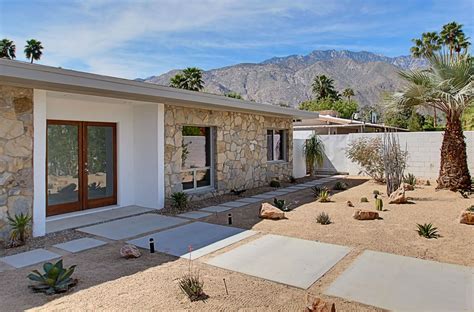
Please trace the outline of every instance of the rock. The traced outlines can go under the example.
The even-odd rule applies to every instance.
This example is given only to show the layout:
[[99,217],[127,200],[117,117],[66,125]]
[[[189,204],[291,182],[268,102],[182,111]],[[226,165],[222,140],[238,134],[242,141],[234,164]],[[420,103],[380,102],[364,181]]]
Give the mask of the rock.
[[141,256],[141,252],[139,250],[136,246],[127,244],[122,247],[121,246],[120,253],[121,257],[128,259],[133,258],[138,258]]
[[304,311],[307,312],[336,312],[335,306],[334,302],[332,305],[329,303],[319,298],[316,298],[311,305],[306,307]]
[[464,224],[473,225],[474,225],[474,212],[467,211],[463,211],[461,214],[460,219],[460,223]]
[[389,200],[389,204],[402,204],[407,203],[407,200],[405,196],[405,189],[403,183],[398,189],[391,194],[390,195]]
[[13,139],[17,137],[18,137],[24,133],[24,129],[23,122],[16,120],[7,119],[0,116],[0,137],[4,139]]
[[347,201],[346,203],[348,207],[354,207],[354,206],[351,201]]
[[279,209],[268,203],[262,203],[261,208],[259,213],[259,217],[265,219],[272,219],[276,220],[285,218],[285,213]]
[[380,218],[378,212],[366,210],[361,210],[359,209],[354,211],[353,218],[357,220],[372,220]]

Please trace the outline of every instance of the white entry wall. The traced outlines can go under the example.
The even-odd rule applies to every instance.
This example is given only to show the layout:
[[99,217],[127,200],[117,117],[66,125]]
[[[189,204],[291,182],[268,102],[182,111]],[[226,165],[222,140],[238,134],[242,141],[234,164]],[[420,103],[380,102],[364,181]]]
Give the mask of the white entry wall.
[[[35,90],[35,98],[39,99],[38,103],[34,103],[35,111],[35,129],[34,138],[35,146],[45,146],[34,150],[35,166],[34,173],[35,181],[45,181],[46,175],[45,159],[46,125],[46,119],[84,121],[117,122],[117,206],[139,205],[150,208],[162,208],[164,204],[164,153],[164,124],[163,120],[164,112],[164,105],[159,103],[151,103],[75,94],[39,90]],[[44,235],[45,229],[45,215],[46,205],[45,194],[45,184],[35,184],[34,217],[34,236]]]

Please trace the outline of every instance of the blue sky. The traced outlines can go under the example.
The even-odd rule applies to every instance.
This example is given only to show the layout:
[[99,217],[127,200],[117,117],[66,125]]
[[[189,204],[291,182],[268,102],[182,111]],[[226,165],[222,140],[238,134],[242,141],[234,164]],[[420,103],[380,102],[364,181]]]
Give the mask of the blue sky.
[[298,0],[234,0],[169,1],[163,0],[81,0],[0,0],[0,37],[14,40],[17,45],[17,59],[23,59],[22,51],[25,40],[32,38],[42,41],[44,46],[44,56],[39,63],[49,65],[127,78],[145,77],[166,72],[172,69],[193,66],[208,69],[245,62],[259,62],[274,56],[284,56],[294,54],[306,54],[316,49],[346,49],[356,51],[364,50],[391,56],[405,55],[409,53],[412,38],[419,37],[422,32],[439,30],[442,25],[453,20],[463,24],[468,37],[473,37],[474,1],[470,0],[431,1],[425,0],[364,1]]

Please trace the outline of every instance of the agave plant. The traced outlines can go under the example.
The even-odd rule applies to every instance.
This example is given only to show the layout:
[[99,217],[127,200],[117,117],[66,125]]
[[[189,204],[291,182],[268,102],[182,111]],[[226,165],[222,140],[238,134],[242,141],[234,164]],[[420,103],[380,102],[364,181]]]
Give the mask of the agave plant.
[[466,209],[466,210],[470,212],[474,212],[474,205],[471,206]]
[[428,239],[434,238],[436,239],[440,236],[436,227],[434,227],[432,223],[427,224],[427,223],[422,224],[417,224],[417,231],[419,235],[424,237]]
[[368,197],[362,197],[360,200],[361,203],[364,203],[369,202],[367,198]]
[[411,173],[408,173],[407,175],[403,177],[403,182],[412,186],[415,186],[417,181],[416,177]]
[[24,245],[28,232],[31,226],[32,217],[28,214],[19,213],[21,214],[17,214],[13,217],[8,213],[7,216],[8,223],[11,228],[10,239],[12,243],[19,242]]
[[314,186],[312,187],[311,188],[311,189],[313,193],[314,198],[319,199],[320,195],[322,191],[329,191],[327,187],[323,186],[323,187],[318,186]]
[[171,197],[172,207],[176,209],[177,211],[181,211],[185,210],[188,206],[188,196],[186,193],[182,192],[176,192],[171,195]]
[[274,198],[274,206],[281,210],[286,212],[291,210],[290,207],[290,205],[287,205],[285,200],[284,199],[280,199]]
[[182,291],[186,294],[191,301],[194,301],[206,299],[208,296],[204,293],[203,289],[204,283],[200,278],[198,273],[191,273],[182,277],[179,281],[179,286]]
[[319,201],[322,203],[330,202],[330,194],[328,190],[322,190],[319,195]]
[[347,183],[338,181],[339,182],[336,182],[333,188],[334,190],[338,190],[343,191],[341,190],[346,190],[348,187]]
[[27,277],[31,280],[39,283],[29,286],[33,291],[38,292],[43,292],[49,295],[65,292],[77,284],[77,279],[71,278],[76,266],[74,265],[67,269],[63,268],[63,263],[62,259],[54,264],[48,262],[43,265],[44,273],[43,275],[37,270],[32,271]]
[[316,220],[318,224],[319,223],[323,225],[327,225],[331,223],[331,220],[328,214],[324,212],[322,212],[317,216]]

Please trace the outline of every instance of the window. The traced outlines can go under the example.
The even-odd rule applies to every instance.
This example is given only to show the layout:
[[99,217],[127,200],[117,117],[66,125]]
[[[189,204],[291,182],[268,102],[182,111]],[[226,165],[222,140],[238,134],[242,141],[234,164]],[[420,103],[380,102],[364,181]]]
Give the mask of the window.
[[205,187],[212,187],[213,183],[212,173],[213,169],[212,160],[212,132],[210,127],[184,126],[182,132],[183,139],[182,144],[182,172],[181,177],[183,190],[194,190]]
[[267,160],[270,161],[278,161],[276,160],[284,161],[286,160],[287,150],[287,130],[267,130]]

